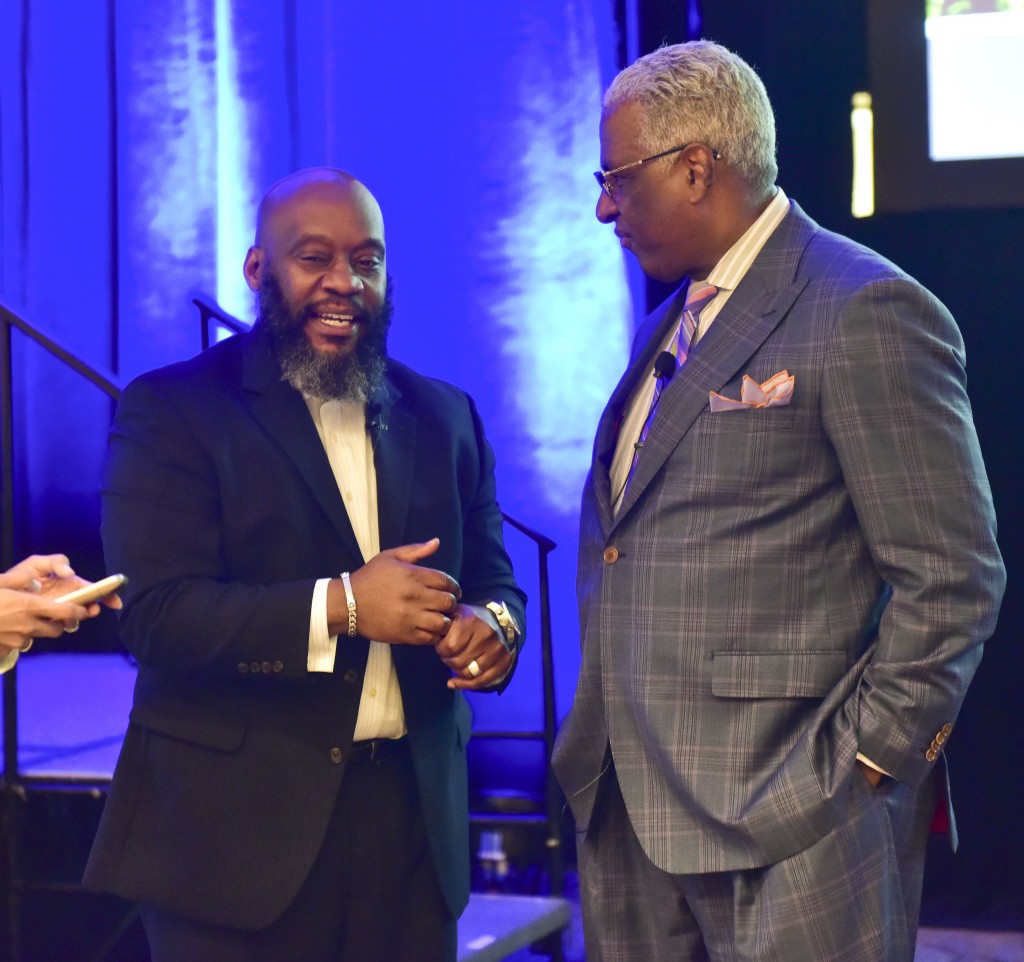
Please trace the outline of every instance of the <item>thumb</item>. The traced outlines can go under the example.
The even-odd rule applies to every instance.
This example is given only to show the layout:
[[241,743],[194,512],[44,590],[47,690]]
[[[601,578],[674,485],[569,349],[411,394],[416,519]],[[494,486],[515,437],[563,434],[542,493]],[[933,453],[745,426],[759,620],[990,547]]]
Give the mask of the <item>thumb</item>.
[[435,553],[440,545],[439,538],[435,537],[425,542],[401,546],[393,550],[393,557],[400,561],[408,563],[415,563]]
[[0,588],[31,592],[39,592],[42,586],[40,581],[34,577],[31,571],[18,570],[0,573]]

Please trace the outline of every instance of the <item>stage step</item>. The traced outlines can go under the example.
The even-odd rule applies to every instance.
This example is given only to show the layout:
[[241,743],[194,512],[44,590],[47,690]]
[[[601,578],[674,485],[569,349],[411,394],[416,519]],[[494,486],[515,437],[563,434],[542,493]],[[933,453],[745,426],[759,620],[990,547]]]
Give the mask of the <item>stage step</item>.
[[459,921],[459,939],[458,962],[500,962],[515,952],[551,937],[559,938],[570,922],[570,903],[563,898],[518,895],[472,893],[468,907]]

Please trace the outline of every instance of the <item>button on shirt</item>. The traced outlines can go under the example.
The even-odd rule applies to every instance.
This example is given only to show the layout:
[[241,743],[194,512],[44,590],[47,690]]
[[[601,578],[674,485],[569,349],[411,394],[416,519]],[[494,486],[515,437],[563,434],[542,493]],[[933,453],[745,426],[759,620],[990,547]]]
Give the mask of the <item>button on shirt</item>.
[[[374,557],[380,552],[376,475],[371,441],[366,426],[366,409],[363,403],[305,397],[306,402],[326,452],[342,499],[364,560]],[[371,640],[353,740],[402,737],[406,732],[403,704],[389,645]],[[333,672],[338,635],[329,635],[327,619],[327,589],[330,579],[321,579],[316,583],[312,601],[307,666],[310,672]]]

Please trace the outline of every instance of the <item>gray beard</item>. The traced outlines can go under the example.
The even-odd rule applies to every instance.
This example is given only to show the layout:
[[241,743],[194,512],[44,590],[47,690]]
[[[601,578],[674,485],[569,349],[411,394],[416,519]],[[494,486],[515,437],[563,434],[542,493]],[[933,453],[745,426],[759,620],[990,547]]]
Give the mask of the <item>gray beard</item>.
[[383,358],[375,356],[362,363],[356,356],[341,358],[318,351],[303,338],[303,343],[285,347],[278,356],[282,379],[301,394],[325,400],[331,399],[364,403],[371,397],[382,381],[385,366]]
[[257,292],[257,314],[256,327],[264,330],[270,340],[271,350],[281,368],[281,379],[304,395],[324,400],[341,400],[365,404],[382,384],[386,365],[386,339],[392,311],[391,291],[392,285],[389,278],[384,302],[376,314],[363,319],[366,328],[353,353],[345,358],[319,351],[311,345],[303,330],[304,312],[290,313],[284,303],[280,288],[273,276],[268,273]]

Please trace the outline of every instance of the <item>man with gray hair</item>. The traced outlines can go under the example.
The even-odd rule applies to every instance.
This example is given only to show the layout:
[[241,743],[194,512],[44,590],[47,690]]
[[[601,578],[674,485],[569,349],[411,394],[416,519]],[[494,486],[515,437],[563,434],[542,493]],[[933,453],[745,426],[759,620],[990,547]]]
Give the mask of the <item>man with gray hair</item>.
[[963,342],[952,317],[934,296],[884,258],[817,225],[776,186],[774,116],[762,83],[748,64],[716,43],[698,42],[662,48],[622,71],[605,94],[597,213],[651,278],[683,285],[639,327],[629,365],[601,418],[582,506],[578,586],[583,657],[575,702],[559,736],[553,764],[575,814],[585,932],[590,961],[647,960],[909,962],[914,952],[926,838],[936,807],[950,816],[942,751],[997,615],[1006,576],[996,544],[991,497],[965,390]]

